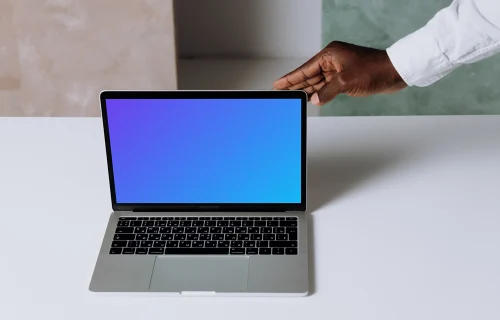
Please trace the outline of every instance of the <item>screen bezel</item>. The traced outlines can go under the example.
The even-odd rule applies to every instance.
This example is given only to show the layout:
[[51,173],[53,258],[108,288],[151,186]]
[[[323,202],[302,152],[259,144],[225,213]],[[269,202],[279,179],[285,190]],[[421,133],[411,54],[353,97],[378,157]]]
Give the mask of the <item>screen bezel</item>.
[[[249,212],[270,211],[279,212],[302,211],[306,211],[306,180],[307,116],[307,94],[303,91],[279,91],[275,90],[269,91],[179,91],[102,91],[100,94],[101,114],[103,125],[105,140],[108,172],[112,204],[113,211],[158,212],[170,212],[174,211],[185,212],[242,211]],[[301,203],[295,203],[192,203],[188,204],[184,203],[117,203],[116,199],[115,184],[114,179],[106,103],[107,99],[301,99]]]

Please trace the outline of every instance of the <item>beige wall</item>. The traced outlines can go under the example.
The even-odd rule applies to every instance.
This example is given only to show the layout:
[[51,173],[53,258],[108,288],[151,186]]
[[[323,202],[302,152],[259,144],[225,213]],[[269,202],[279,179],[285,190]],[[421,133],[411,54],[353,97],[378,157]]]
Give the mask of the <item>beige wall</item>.
[[172,0],[0,0],[0,116],[99,116],[98,93],[104,89],[175,89],[177,85],[176,76],[176,59]]

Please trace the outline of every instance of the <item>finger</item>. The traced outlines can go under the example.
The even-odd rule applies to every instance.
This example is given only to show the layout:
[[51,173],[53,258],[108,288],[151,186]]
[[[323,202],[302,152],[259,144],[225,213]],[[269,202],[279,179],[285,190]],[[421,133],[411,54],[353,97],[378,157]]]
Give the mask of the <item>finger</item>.
[[340,80],[340,74],[336,74],[331,81],[330,81],[319,90],[311,96],[311,102],[317,106],[321,106],[328,102],[332,100],[339,94],[345,91],[345,87],[344,82]]
[[320,54],[318,54],[298,68],[284,76],[274,82],[274,88],[281,90],[289,88],[302,82],[307,80],[307,79],[316,77],[320,73],[321,69],[320,60]]
[[318,83],[324,80],[324,76],[321,74],[311,78],[307,79],[299,84],[289,87],[290,90],[297,90],[309,87]]
[[322,87],[328,83],[324,80],[314,85],[308,87],[302,90],[309,94],[312,94],[316,92],[322,88],[324,88]]

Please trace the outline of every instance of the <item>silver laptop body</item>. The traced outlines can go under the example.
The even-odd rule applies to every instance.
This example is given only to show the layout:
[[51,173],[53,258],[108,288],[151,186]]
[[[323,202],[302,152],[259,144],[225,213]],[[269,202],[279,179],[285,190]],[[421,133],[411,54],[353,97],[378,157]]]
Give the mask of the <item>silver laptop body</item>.
[[[308,294],[308,256],[306,206],[306,93],[299,91],[103,91],[100,95],[108,164],[113,212],[108,222],[89,288],[92,292],[160,294],[178,296],[303,296]],[[194,146],[208,150],[210,155],[196,151],[197,157],[187,156]],[[177,153],[173,140],[183,151]],[[242,174],[242,165],[251,168]],[[248,157],[242,160],[237,157],[240,153]],[[201,144],[206,135],[214,135]],[[186,138],[193,131],[196,137]],[[195,178],[188,172],[198,172]],[[233,146],[234,152],[226,151]]]

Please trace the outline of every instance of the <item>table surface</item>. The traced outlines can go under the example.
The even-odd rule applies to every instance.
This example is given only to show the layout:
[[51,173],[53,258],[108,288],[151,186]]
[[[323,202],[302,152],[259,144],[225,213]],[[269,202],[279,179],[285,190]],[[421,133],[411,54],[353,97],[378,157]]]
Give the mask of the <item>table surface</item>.
[[310,118],[308,137],[308,202],[311,224],[311,295],[304,298],[170,298],[161,297],[105,296],[92,293],[87,289],[110,212],[110,204],[104,146],[100,118],[0,118],[0,211],[2,215],[0,238],[2,246],[0,269],[0,319],[151,319],[161,317],[173,319],[340,319],[345,320],[500,319],[500,116],[451,117]]

